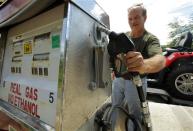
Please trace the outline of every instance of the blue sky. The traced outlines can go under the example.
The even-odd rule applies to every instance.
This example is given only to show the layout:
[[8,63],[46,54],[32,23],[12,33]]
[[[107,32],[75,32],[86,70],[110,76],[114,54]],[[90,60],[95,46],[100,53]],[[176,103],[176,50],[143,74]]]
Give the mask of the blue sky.
[[189,13],[193,13],[193,0],[118,0],[96,0],[99,4],[107,13],[110,17],[110,21],[111,29],[117,32],[125,32],[129,30],[130,30],[129,26],[127,22],[127,8],[133,4],[138,3],[143,3],[147,9],[147,17],[146,26],[145,24],[146,29],[154,34],[159,38],[162,45],[166,44],[168,40],[168,35],[169,31],[168,24],[170,22],[174,19],[177,19],[182,21],[187,22],[187,17],[191,14]]

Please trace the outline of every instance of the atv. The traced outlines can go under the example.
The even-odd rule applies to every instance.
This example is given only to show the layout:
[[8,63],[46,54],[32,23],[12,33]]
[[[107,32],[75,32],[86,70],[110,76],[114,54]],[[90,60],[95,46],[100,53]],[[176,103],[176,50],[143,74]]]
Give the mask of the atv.
[[179,41],[176,43],[175,47],[167,48],[163,52],[164,55],[166,59],[166,64],[164,69],[157,73],[153,73],[148,75],[148,86],[151,87],[156,88],[160,88],[166,91],[173,97],[179,99],[189,100],[193,100],[193,56],[192,41],[192,35],[189,31],[187,33],[181,36]]

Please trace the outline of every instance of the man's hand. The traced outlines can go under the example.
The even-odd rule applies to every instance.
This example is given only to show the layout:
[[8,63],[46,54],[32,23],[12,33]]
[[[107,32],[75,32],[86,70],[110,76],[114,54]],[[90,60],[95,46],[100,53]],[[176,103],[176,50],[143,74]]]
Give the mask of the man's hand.
[[156,55],[151,57],[152,58],[144,59],[143,58],[143,57],[140,52],[130,51],[126,54],[125,58],[126,56],[126,62],[125,62],[129,72],[139,72],[140,74],[151,73],[155,73],[159,71],[165,67],[165,63],[166,61],[164,56],[159,54]]
[[145,66],[143,57],[140,52],[130,51],[126,54],[126,65],[128,69],[129,72],[139,72],[140,74],[144,74],[145,70]]

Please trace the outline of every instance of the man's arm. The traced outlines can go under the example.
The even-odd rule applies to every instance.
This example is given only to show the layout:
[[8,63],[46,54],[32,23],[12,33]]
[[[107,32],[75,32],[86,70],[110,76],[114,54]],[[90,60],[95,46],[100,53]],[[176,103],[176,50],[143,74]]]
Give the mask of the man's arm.
[[126,54],[126,63],[128,70],[128,71],[133,72],[139,72],[141,74],[150,73],[154,73],[159,71],[164,68],[165,64],[165,57],[159,54],[156,55],[152,57],[147,59],[143,59],[143,57],[140,52],[137,52],[131,51]]
[[144,59],[144,68],[142,69],[143,73],[154,73],[158,72],[165,67],[165,57],[161,55],[157,54],[159,55],[156,55],[148,59]]

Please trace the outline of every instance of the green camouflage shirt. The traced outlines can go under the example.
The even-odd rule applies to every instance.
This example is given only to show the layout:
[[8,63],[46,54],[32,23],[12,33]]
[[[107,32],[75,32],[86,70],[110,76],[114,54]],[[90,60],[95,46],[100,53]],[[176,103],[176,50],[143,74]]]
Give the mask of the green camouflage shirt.
[[143,35],[144,36],[142,36],[138,38],[131,38],[130,34],[129,36],[130,32],[127,32],[126,35],[133,41],[135,45],[136,51],[141,52],[142,56],[143,54],[144,59],[149,58],[157,54],[162,54],[162,48],[160,47],[160,43],[157,37],[150,33],[146,31],[145,31]]

